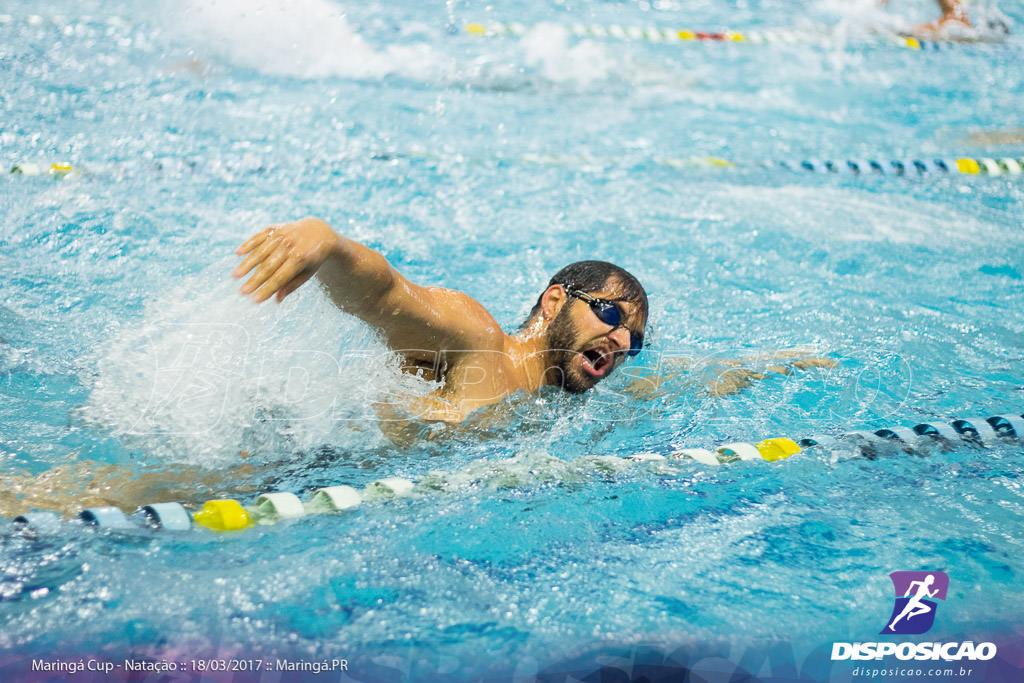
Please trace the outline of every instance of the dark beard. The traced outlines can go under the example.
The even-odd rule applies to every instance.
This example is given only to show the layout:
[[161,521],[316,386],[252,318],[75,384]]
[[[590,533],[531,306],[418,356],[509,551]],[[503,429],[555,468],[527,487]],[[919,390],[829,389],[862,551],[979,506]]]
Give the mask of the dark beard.
[[546,371],[549,376],[553,378],[554,384],[567,392],[577,394],[585,392],[594,386],[597,382],[593,378],[581,376],[571,371],[571,363],[574,358],[579,355],[578,351],[570,350],[575,346],[578,335],[578,330],[567,314],[569,307],[565,304],[549,325],[545,334],[548,347],[548,366]]

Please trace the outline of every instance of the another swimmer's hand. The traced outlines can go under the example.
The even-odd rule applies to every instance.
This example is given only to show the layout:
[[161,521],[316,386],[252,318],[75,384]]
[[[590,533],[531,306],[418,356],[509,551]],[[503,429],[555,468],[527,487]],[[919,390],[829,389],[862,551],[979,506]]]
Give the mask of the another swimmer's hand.
[[231,274],[240,279],[256,269],[239,291],[245,295],[251,295],[255,302],[263,302],[276,295],[279,302],[312,277],[339,244],[339,236],[324,222],[314,218],[308,218],[268,228],[253,236],[239,247],[236,254],[248,256]]

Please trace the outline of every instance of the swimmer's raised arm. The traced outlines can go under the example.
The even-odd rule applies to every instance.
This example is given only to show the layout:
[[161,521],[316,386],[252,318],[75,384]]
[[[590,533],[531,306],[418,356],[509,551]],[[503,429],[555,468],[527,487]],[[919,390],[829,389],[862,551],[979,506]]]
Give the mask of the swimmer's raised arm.
[[260,303],[274,297],[281,301],[314,275],[325,285],[332,300],[340,308],[382,331],[389,346],[397,350],[418,349],[425,351],[492,348],[500,351],[504,333],[483,306],[464,293],[453,290],[415,285],[393,268],[382,254],[337,233],[323,221],[315,218],[307,218],[268,228],[253,236],[238,248],[237,254],[247,256],[232,274],[238,279],[252,272],[240,291]]
[[[971,27],[971,23],[961,0],[936,0],[941,12],[940,18],[934,21],[914,27],[913,33],[921,33],[929,35],[940,31],[949,26]],[[884,6],[888,4],[889,0],[880,0],[880,4]]]

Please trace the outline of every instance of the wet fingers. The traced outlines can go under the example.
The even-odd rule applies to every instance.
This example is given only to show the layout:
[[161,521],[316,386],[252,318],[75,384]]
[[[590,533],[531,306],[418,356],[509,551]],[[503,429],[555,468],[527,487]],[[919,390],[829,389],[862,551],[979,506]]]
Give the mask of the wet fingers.
[[[288,251],[284,248],[278,248],[265,256],[259,263],[255,272],[241,288],[241,294],[248,295],[254,293],[266,284],[289,258]],[[260,300],[257,295],[256,300]]]
[[243,261],[243,262],[232,271],[232,275],[237,278],[243,277],[264,261],[278,246],[277,240],[269,239],[264,239]]
[[255,292],[253,297],[256,302],[261,303],[269,299],[291,281],[303,268],[301,261],[295,258],[290,258],[274,266],[274,270],[267,269],[267,273],[261,284],[254,287],[249,291]]
[[248,253],[265,241],[269,237],[273,235],[273,228],[267,228],[251,237],[236,249],[236,255],[243,255]]

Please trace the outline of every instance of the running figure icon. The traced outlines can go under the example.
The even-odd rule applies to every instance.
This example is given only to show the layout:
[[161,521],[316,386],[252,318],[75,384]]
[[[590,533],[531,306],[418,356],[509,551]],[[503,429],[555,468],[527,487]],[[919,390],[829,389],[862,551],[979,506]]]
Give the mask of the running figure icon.
[[940,571],[903,571],[890,573],[895,591],[895,603],[887,626],[881,633],[886,634],[921,634],[926,632],[932,627],[938,605],[937,600],[945,600],[949,584],[948,575]]
[[934,597],[939,593],[938,588],[933,592],[928,589],[934,584],[935,578],[933,574],[928,574],[923,581],[915,581],[911,583],[908,589],[908,594],[915,591],[916,585],[916,594],[912,596],[898,616],[889,624],[888,629],[895,632],[895,625],[902,619],[910,620],[914,617],[922,614],[926,614],[932,611],[932,607],[921,602],[922,598],[927,597]]

